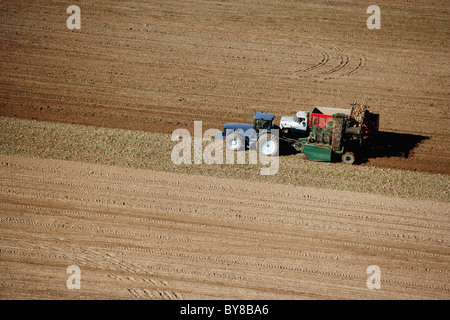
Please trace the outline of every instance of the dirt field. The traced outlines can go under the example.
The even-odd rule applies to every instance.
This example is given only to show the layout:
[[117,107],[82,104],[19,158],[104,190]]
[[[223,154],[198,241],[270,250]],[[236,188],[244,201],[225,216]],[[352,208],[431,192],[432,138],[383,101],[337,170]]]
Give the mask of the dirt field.
[[[386,197],[297,187],[289,190],[279,185],[94,165],[73,162],[5,156],[0,156],[1,194],[0,253],[0,298],[165,299],[336,299],[421,299],[450,298],[448,259],[449,253],[449,234],[448,205],[443,203],[404,200]],[[366,268],[372,265],[379,265],[381,272],[381,290],[368,290]],[[68,290],[66,268],[77,264],[81,270],[81,290]]]
[[203,121],[205,128],[220,128],[224,122],[233,121],[250,122],[254,110],[274,112],[278,117],[295,114],[297,110],[310,110],[316,105],[344,107],[355,101],[368,102],[373,111],[381,113],[381,130],[400,135],[385,135],[386,143],[397,143],[396,147],[369,160],[368,165],[450,174],[450,159],[448,127],[449,87],[448,1],[377,1],[382,13],[382,30],[369,30],[366,26],[367,6],[357,1],[256,1],[157,1],[143,2],[93,1],[76,1],[82,11],[81,30],[67,30],[66,1],[3,1],[0,5],[0,115],[16,117],[166,133],[181,127],[193,129],[193,121]]
[[[450,299],[449,274],[450,209],[449,88],[449,1],[377,1],[382,17],[381,31],[366,28],[367,6],[359,1],[251,1],[160,0],[145,1],[75,1],[81,9],[81,30],[67,30],[67,1],[24,1],[1,1],[0,7],[0,299]],[[279,117],[318,106],[348,107],[351,102],[368,103],[381,116],[379,146],[362,165],[349,167],[336,163],[317,163],[299,160],[294,154],[281,156],[279,175],[261,178],[255,167],[174,166],[170,159],[172,130],[182,128],[192,131],[194,121],[203,121],[203,129],[220,128],[224,122],[251,122],[254,111],[274,112]],[[71,265],[82,268],[81,290],[68,290],[66,269]],[[366,269],[373,264],[381,269],[381,290],[368,290]]]

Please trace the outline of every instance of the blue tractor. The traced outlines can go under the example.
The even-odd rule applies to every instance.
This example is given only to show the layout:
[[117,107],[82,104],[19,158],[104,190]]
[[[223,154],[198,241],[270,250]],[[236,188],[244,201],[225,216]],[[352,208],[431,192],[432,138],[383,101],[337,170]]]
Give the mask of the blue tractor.
[[232,123],[228,123],[224,124],[224,128],[219,138],[225,139],[227,150],[236,151],[248,149],[254,149],[258,150],[263,154],[267,156],[273,156],[278,154],[279,150],[279,127],[275,125],[273,121],[275,116],[271,113],[257,112],[254,115],[254,124]]

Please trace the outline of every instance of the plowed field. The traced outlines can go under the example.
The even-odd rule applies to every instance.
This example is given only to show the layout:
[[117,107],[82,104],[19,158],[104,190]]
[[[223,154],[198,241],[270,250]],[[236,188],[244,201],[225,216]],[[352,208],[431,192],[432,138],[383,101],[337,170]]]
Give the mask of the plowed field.
[[[437,0],[376,1],[381,10],[381,30],[369,30],[366,25],[368,4],[357,1],[251,1],[162,0],[142,1],[7,1],[0,4],[0,299],[449,299],[450,226],[449,213],[450,172],[449,99],[449,2]],[[367,103],[381,117],[379,143],[360,166],[307,162],[292,154],[281,155],[279,175],[261,177],[254,166],[175,166],[170,159],[171,147],[170,134],[179,127],[193,131],[194,121],[203,121],[203,129],[220,128],[226,122],[251,122],[254,111],[274,112],[278,118],[317,106],[348,107],[351,102]],[[66,8],[73,3],[81,8],[81,30],[68,30]],[[374,265],[380,267],[381,290],[368,290],[366,268]],[[76,264],[81,270],[81,290],[67,289],[68,267]]]
[[[449,235],[448,204],[405,200],[380,196],[297,187],[286,190],[284,185],[251,182],[96,165],[88,165],[76,162],[0,156],[1,194],[0,215],[0,298],[96,299],[323,299],[424,299],[449,298]],[[81,290],[68,290],[66,267],[77,264],[81,270]],[[366,268],[376,264],[381,270],[381,290],[368,290]]]
[[383,144],[395,146],[370,158],[367,165],[450,174],[448,123],[449,91],[448,1],[378,1],[382,21],[381,30],[368,30],[366,5],[358,1],[250,1],[164,1],[77,1],[81,11],[81,30],[69,30],[66,25],[68,4],[64,1],[3,1],[0,5],[0,115],[25,118],[163,133],[170,133],[177,128],[193,129],[193,121],[203,121],[204,128],[220,128],[225,121],[251,122],[253,111],[275,112],[278,120],[285,115],[293,115],[299,110],[311,111],[314,106],[347,107],[354,101],[367,103],[381,115],[381,130],[396,134],[384,136]]

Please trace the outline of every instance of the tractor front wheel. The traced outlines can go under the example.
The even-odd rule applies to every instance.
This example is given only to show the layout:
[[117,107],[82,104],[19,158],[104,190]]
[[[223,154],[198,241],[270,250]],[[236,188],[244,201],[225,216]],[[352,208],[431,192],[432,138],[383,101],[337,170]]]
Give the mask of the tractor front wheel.
[[234,151],[238,151],[243,149],[244,145],[244,140],[241,135],[239,135],[235,133],[232,133],[228,135],[226,139],[226,146],[228,150]]

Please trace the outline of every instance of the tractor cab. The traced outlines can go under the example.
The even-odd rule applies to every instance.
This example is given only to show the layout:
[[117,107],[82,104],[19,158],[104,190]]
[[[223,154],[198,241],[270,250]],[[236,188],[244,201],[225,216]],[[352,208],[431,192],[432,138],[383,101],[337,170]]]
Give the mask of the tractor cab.
[[254,128],[257,133],[258,133],[262,130],[266,130],[269,134],[273,126],[274,114],[271,113],[257,112],[254,115]]

